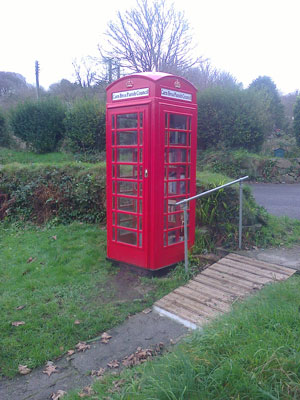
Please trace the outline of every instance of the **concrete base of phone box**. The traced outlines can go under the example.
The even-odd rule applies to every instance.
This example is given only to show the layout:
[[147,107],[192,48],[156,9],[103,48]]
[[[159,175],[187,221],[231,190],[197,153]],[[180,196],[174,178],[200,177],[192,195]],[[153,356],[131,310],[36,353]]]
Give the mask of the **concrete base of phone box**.
[[149,277],[156,276],[162,276],[167,274],[170,270],[175,268],[178,264],[179,263],[174,263],[170,265],[162,267],[162,268],[154,270],[144,268],[128,263],[123,262],[110,258],[106,257],[106,260],[110,261],[114,266],[121,268],[126,268],[131,271],[136,273],[141,276],[151,276]]

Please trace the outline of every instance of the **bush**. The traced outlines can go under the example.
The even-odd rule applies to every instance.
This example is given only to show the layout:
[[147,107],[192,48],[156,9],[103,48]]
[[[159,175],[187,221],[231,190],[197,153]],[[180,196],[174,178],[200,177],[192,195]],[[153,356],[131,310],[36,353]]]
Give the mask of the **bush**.
[[39,153],[45,153],[54,151],[57,147],[59,142],[63,137],[65,131],[63,122],[65,115],[65,106],[57,99],[53,98],[39,101],[34,101],[30,100],[19,104],[13,111],[11,115],[11,124],[15,135],[25,142],[30,148]]
[[71,151],[75,153],[78,152],[102,152],[105,148],[105,106],[95,99],[80,99],[67,111],[64,123],[65,123],[66,135],[68,143],[67,144]]
[[106,211],[105,206],[105,168],[104,164],[99,164],[92,166],[81,164],[71,164],[59,166],[41,165],[42,164],[31,165],[11,164],[3,167],[0,173],[0,219],[21,220],[27,221],[30,220],[37,223],[43,223],[55,218],[57,222],[67,223],[76,220],[91,223],[99,222],[105,218]]
[[260,149],[264,139],[264,127],[259,115],[259,102],[255,94],[248,91],[231,88],[213,88],[205,91],[200,94],[198,100],[198,145],[202,150],[220,145],[232,148],[244,148],[248,150],[257,151]]
[[294,109],[294,116],[293,127],[295,136],[296,138],[297,144],[300,148],[300,97],[298,97],[295,104]]
[[5,147],[9,146],[10,142],[10,138],[9,136],[7,122],[4,114],[0,109],[0,146]]

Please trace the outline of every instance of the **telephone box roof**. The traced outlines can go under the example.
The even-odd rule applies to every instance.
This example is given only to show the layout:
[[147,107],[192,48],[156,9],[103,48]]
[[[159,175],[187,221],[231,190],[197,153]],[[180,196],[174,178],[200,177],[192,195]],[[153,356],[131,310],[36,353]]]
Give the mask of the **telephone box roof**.
[[126,79],[134,77],[142,77],[148,79],[152,81],[157,81],[166,77],[175,77],[180,79],[191,85],[196,91],[197,89],[193,84],[183,77],[171,74],[162,72],[141,72],[139,73],[135,73],[128,75],[125,76],[111,83],[105,90],[109,90],[111,86],[124,79]]

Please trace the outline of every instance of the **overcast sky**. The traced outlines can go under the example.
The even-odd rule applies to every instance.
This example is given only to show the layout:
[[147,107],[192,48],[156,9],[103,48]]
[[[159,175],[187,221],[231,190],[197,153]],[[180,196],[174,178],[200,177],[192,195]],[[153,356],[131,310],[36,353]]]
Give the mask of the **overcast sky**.
[[[251,81],[261,75],[266,75],[271,77],[281,92],[288,93],[300,88],[300,35],[299,31],[300,21],[300,0],[174,0],[177,11],[184,11],[194,32],[195,39],[198,44],[198,54],[210,59],[213,66],[229,72],[247,87]],[[72,63],[73,59],[97,54],[97,47],[108,21],[114,18],[117,10],[123,10],[135,4],[134,0],[2,0],[0,10],[1,14],[0,31],[0,70],[17,72],[25,76],[29,83],[34,83],[34,64],[37,59],[40,63],[40,84],[46,88],[51,84],[59,81],[64,78],[74,80]],[[171,4],[172,0],[166,0]]]

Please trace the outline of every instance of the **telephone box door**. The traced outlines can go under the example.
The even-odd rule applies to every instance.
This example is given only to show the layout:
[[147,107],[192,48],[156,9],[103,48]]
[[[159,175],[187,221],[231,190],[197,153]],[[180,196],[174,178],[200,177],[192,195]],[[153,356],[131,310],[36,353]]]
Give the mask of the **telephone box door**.
[[[166,266],[181,261],[184,255],[184,237],[183,210],[182,206],[175,206],[179,201],[192,196],[196,194],[196,128],[197,120],[195,108],[161,105],[160,112],[159,128],[160,136],[164,140],[161,144],[163,148],[163,172],[160,179],[163,179],[163,193],[160,194],[163,208],[160,212],[161,218],[158,219],[162,221],[159,229],[161,232],[156,238],[160,237],[160,256]],[[188,203],[188,243],[190,247],[194,243],[195,233],[195,203]],[[159,260],[154,261],[157,264]]]
[[147,231],[147,217],[148,207],[147,202],[148,194],[147,179],[149,171],[148,150],[149,146],[148,141],[148,106],[135,106],[109,109],[107,115],[108,132],[107,155],[107,179],[108,257],[120,261],[129,262],[135,265],[147,268]]

